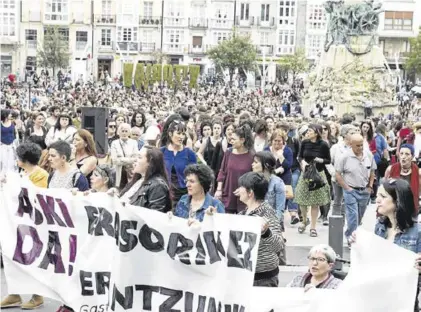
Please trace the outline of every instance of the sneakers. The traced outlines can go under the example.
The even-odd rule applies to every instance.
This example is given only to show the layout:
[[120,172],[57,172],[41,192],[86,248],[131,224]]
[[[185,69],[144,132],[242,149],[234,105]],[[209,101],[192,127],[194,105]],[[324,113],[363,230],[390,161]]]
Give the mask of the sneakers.
[[323,217],[323,224],[324,226],[328,226],[329,224],[328,218],[327,217]]
[[22,303],[22,300],[20,296],[18,295],[8,295],[6,298],[1,301],[0,306],[1,309],[8,308],[20,307]]
[[33,295],[29,302],[27,302],[21,305],[21,309],[24,310],[32,310],[41,307],[44,303],[43,296]]

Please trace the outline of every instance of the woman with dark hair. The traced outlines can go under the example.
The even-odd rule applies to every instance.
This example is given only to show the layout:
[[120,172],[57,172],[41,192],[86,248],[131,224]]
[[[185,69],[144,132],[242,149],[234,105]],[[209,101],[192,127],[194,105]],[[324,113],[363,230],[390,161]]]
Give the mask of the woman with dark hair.
[[69,115],[61,114],[58,119],[55,126],[50,129],[47,134],[45,140],[46,145],[49,146],[53,143],[59,141],[64,141],[70,144],[72,143],[73,137],[77,130],[73,125],[72,120]]
[[279,282],[278,277],[280,263],[286,264],[285,251],[285,245],[280,226],[280,222],[275,213],[275,211],[265,199],[266,194],[268,190],[269,185],[268,181],[263,174],[253,172],[249,172],[239,177],[238,186],[236,193],[240,201],[246,205],[246,209],[238,213],[241,215],[259,217],[264,221],[262,224],[260,244],[259,243],[256,268],[254,280],[254,286],[271,287],[278,287]]
[[139,154],[133,170],[135,174],[133,178],[120,193],[120,199],[132,205],[148,208],[166,213],[172,209],[170,190],[167,179],[167,176],[164,164],[164,158],[162,153],[159,149],[154,147],[144,146],[141,150]]
[[212,123],[212,135],[207,138],[207,140],[204,140],[201,145],[197,154],[203,163],[210,166],[213,158],[214,152],[218,143],[221,142],[222,138],[221,136],[222,132],[222,121],[220,120],[214,120]]
[[167,145],[161,148],[164,158],[165,166],[171,189],[174,204],[175,206],[183,195],[187,194],[187,187],[186,187],[184,171],[189,164],[195,164],[197,161],[195,153],[189,148],[185,147],[186,127],[184,123],[176,119],[168,126],[166,133],[165,131],[161,137],[166,138]]
[[48,188],[64,188],[69,189],[76,188],[80,191],[85,191],[89,189],[88,181],[85,176],[81,173],[79,169],[75,168],[70,165],[70,159],[72,151],[70,144],[65,141],[58,141],[49,145],[49,154],[48,159],[50,163],[51,167],[54,171],[50,175],[48,179]]
[[169,143],[168,129],[171,124],[175,121],[183,122],[184,124],[182,117],[178,114],[171,114],[166,120],[163,127],[162,132],[160,143],[159,147],[164,147],[168,145]]
[[39,112],[35,113],[32,117],[33,122],[32,125],[28,126],[26,130],[25,137],[26,142],[32,142],[38,144],[41,148],[43,150],[47,148],[47,146],[45,142],[45,139],[47,134],[47,130],[44,126],[45,122],[45,117],[43,113]]
[[88,131],[84,129],[79,129],[75,134],[73,138],[73,144],[75,151],[74,160],[77,168],[85,175],[88,180],[90,187],[90,178],[94,169],[98,163],[95,143],[92,134]]
[[[324,174],[325,165],[331,162],[329,145],[322,139],[321,134],[322,130],[320,126],[316,124],[310,124],[306,132],[306,139],[302,141],[298,159],[301,164],[303,174],[300,175],[295,193],[295,201],[300,207],[303,219],[302,223],[297,230],[303,234],[308,224],[307,215],[307,206],[311,207],[310,237],[317,237],[316,225],[319,212],[319,207],[330,203],[330,192],[325,173]],[[306,169],[310,164],[314,164],[319,174],[325,182],[324,186],[315,190],[309,190],[309,182],[304,179]]]
[[127,122],[129,121],[126,121],[126,116],[124,114],[118,113],[115,117],[116,124],[116,128],[119,129],[120,125]]
[[212,170],[207,165],[201,164],[194,164],[188,166],[185,170],[186,182],[188,194],[182,196],[175,209],[174,214],[176,216],[188,219],[195,219],[202,222],[206,211],[208,209],[216,210],[217,213],[225,213],[225,209],[223,205],[219,200],[212,197],[209,193],[210,190],[214,181],[214,176]]
[[97,165],[93,171],[92,176],[91,174],[90,180],[91,190],[95,192],[103,192],[105,193],[115,186],[115,171],[111,166],[104,164],[100,165]]
[[364,138],[364,148],[371,151],[373,155],[376,153],[376,142],[374,139],[374,132],[373,127],[371,121],[362,121],[360,125],[361,134]]
[[265,120],[261,119],[258,119],[254,125],[254,130],[255,134],[254,141],[254,150],[257,152],[263,151],[263,150],[268,144],[268,130],[269,132],[268,126]]
[[[376,199],[377,211],[380,216],[377,220],[375,227],[375,234],[394,243],[399,246],[415,253],[414,256],[421,253],[421,225],[413,218],[414,206],[414,202],[412,190],[408,182],[401,179],[390,179],[384,181],[378,190]],[[415,307],[414,311],[418,311],[418,297],[420,282],[420,277],[418,280],[417,295],[415,299]],[[415,258],[415,265],[417,269],[421,271],[421,266]],[[355,243],[356,237],[355,232],[351,237],[351,243]]]
[[286,198],[285,185],[283,181],[279,177],[275,175],[275,169],[277,161],[271,152],[267,151],[257,152],[254,158],[252,168],[253,172],[262,173],[269,182],[269,187],[265,197],[265,200],[275,209],[277,217],[279,218],[282,232],[285,232],[284,221],[284,214]]
[[[41,148],[36,143],[21,143],[16,149],[17,159],[17,163],[20,168],[23,169],[23,175],[29,178],[30,181],[36,186],[42,188],[47,188],[48,182],[48,173],[37,165],[41,156]],[[9,294],[0,304],[0,308],[6,308],[19,307],[24,310],[31,310],[41,306],[44,302],[43,297],[35,294],[31,297],[30,301],[22,304],[22,299],[20,295],[16,294]]]
[[141,136],[145,131],[145,124],[146,120],[145,115],[141,112],[135,112],[132,117],[131,122],[131,126],[132,128],[135,127],[139,128],[141,131]]
[[235,214],[245,209],[245,205],[234,195],[234,191],[238,188],[238,178],[249,171],[251,172],[254,154],[253,145],[254,147],[253,137],[251,129],[247,124],[236,129],[232,137],[232,148],[227,149],[224,155],[217,179],[217,189],[214,196],[223,202],[227,213]]
[[17,171],[16,164],[16,159],[13,146],[14,141],[16,137],[15,132],[15,127],[12,121],[11,110],[7,109],[1,109],[1,122],[0,145],[0,171]]
[[199,141],[198,139],[194,145],[195,152],[196,151],[198,151],[202,145],[203,142],[207,142],[208,140],[212,135],[212,125],[211,121],[207,120],[204,120],[200,125],[200,133],[201,137]]

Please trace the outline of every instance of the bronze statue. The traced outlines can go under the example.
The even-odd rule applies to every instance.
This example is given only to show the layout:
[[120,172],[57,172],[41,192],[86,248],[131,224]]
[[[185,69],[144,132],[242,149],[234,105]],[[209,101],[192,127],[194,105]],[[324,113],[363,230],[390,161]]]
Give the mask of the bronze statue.
[[[327,52],[332,44],[341,45],[339,44],[344,44],[350,53],[357,55],[365,54],[371,51],[371,49],[375,42],[375,37],[379,24],[379,14],[382,12],[381,7],[381,3],[375,4],[373,0],[366,0],[360,4],[345,5],[343,0],[336,1],[330,0],[324,4],[326,11],[329,15],[329,21],[325,44],[325,51]],[[351,47],[350,40],[350,36],[372,36],[365,50],[361,51],[356,51]]]

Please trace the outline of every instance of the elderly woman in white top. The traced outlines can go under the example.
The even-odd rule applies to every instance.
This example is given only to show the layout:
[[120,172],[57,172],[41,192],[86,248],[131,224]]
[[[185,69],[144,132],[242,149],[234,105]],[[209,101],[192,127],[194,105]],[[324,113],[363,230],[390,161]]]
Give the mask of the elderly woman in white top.
[[48,147],[53,143],[59,141],[65,141],[70,144],[72,143],[73,137],[77,130],[73,125],[72,120],[69,115],[61,114],[57,120],[55,126],[50,128],[47,134],[45,139],[45,143]]
[[129,124],[125,123],[121,123],[118,129],[119,140],[114,140],[111,144],[111,156],[112,162],[115,167],[116,171],[116,187],[123,188],[131,179],[133,174],[132,172],[132,168],[138,154],[138,142],[135,140],[129,138],[131,128]]

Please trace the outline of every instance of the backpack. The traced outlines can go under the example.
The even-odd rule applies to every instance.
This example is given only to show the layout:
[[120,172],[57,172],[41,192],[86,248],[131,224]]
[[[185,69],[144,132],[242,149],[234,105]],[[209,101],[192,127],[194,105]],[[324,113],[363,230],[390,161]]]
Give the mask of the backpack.
[[[80,170],[79,170],[75,171],[75,172],[72,177],[72,186],[75,187],[76,187],[76,185],[79,179],[82,174]],[[48,178],[48,182],[47,182],[49,186],[51,180],[54,173],[55,172],[53,172],[49,174]]]

